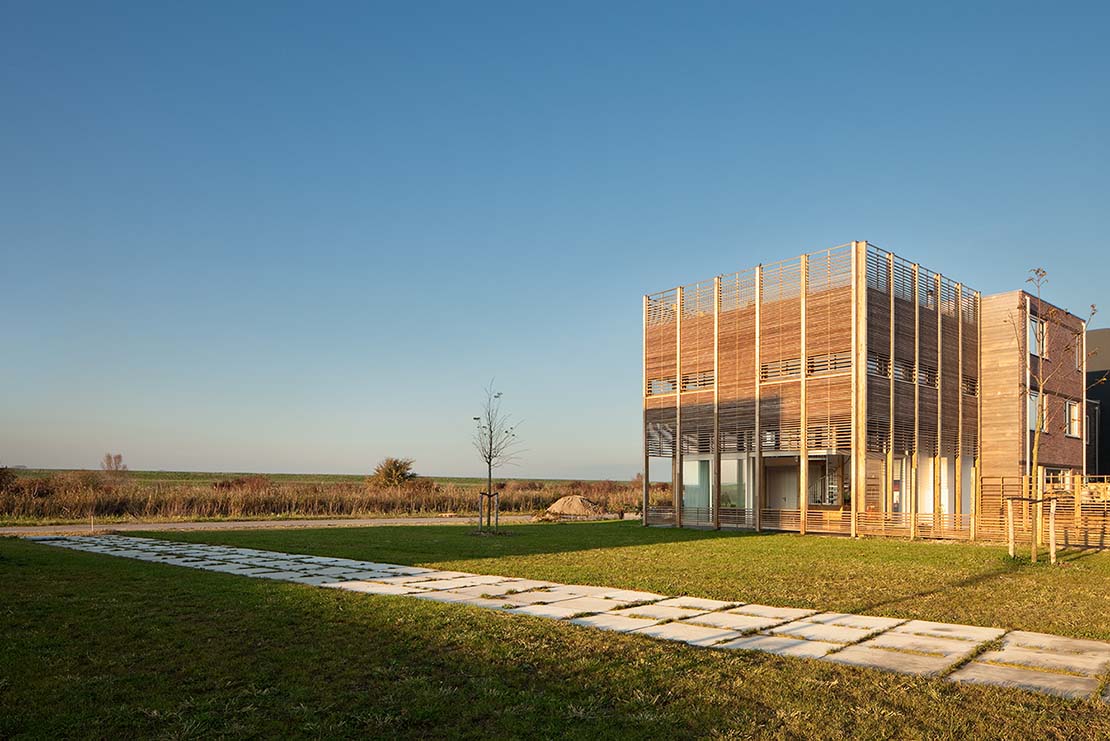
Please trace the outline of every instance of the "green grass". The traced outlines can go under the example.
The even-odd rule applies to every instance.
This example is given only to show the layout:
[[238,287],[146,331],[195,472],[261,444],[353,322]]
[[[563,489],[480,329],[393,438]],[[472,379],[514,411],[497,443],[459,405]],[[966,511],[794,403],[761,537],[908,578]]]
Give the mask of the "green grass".
[[[56,549],[16,540],[0,540],[0,636],[0,736],[306,736],[367,735],[374,737],[665,737],[672,736],[795,737],[1104,738],[1110,735],[1110,710],[1091,702],[1070,702],[1013,690],[967,687],[798,659],[700,649],[460,606],[338,592]],[[511,526],[512,537],[476,538],[460,527],[171,533],[171,539],[240,545],[727,598],[1006,626],[1110,639],[1110,554],[1083,555],[1058,568],[1010,562],[1000,548],[774,535],[756,536],[639,528],[633,523]]]

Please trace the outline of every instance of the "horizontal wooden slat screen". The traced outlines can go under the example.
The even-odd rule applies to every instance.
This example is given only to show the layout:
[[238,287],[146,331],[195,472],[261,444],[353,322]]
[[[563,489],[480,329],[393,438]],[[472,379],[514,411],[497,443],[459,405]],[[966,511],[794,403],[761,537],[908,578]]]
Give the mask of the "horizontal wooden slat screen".
[[751,270],[721,277],[719,328],[719,377],[718,382],[720,433],[720,448],[722,452],[749,452],[754,450],[756,377],[755,361],[756,271]]

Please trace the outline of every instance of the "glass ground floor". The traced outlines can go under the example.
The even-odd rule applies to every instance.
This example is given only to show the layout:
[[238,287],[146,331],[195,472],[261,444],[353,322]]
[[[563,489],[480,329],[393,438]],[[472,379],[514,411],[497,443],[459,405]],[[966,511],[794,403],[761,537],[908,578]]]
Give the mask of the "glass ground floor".
[[804,462],[796,453],[783,452],[765,453],[760,457],[748,454],[686,455],[679,459],[654,459],[670,469],[671,487],[647,503],[645,524],[664,524],[691,527],[725,527],[850,534],[877,529],[886,534],[915,534],[919,530],[938,533],[970,529],[976,500],[975,461],[969,457],[918,457],[869,454],[861,467],[862,479],[853,487],[852,455],[836,451],[811,451]]

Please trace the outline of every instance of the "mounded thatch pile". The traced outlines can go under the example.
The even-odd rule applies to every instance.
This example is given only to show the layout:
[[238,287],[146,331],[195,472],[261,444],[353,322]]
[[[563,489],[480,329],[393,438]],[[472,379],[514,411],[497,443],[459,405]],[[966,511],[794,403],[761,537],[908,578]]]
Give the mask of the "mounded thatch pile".
[[600,517],[603,513],[601,508],[589,500],[579,495],[569,495],[561,498],[548,507],[542,519],[582,519]]

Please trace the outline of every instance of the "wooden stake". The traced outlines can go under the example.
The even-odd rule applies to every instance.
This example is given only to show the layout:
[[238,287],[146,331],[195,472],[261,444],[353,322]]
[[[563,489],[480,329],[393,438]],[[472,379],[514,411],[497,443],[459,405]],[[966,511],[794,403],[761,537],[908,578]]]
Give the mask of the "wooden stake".
[[1013,499],[1007,499],[1007,524],[1008,546],[1008,552],[1010,559],[1015,557],[1014,521],[1013,512]]
[[1056,514],[1057,502],[1054,497],[1050,503],[1050,519],[1049,523],[1050,527],[1049,537],[1050,559],[1051,564],[1055,564],[1057,559],[1056,536],[1055,518]]

